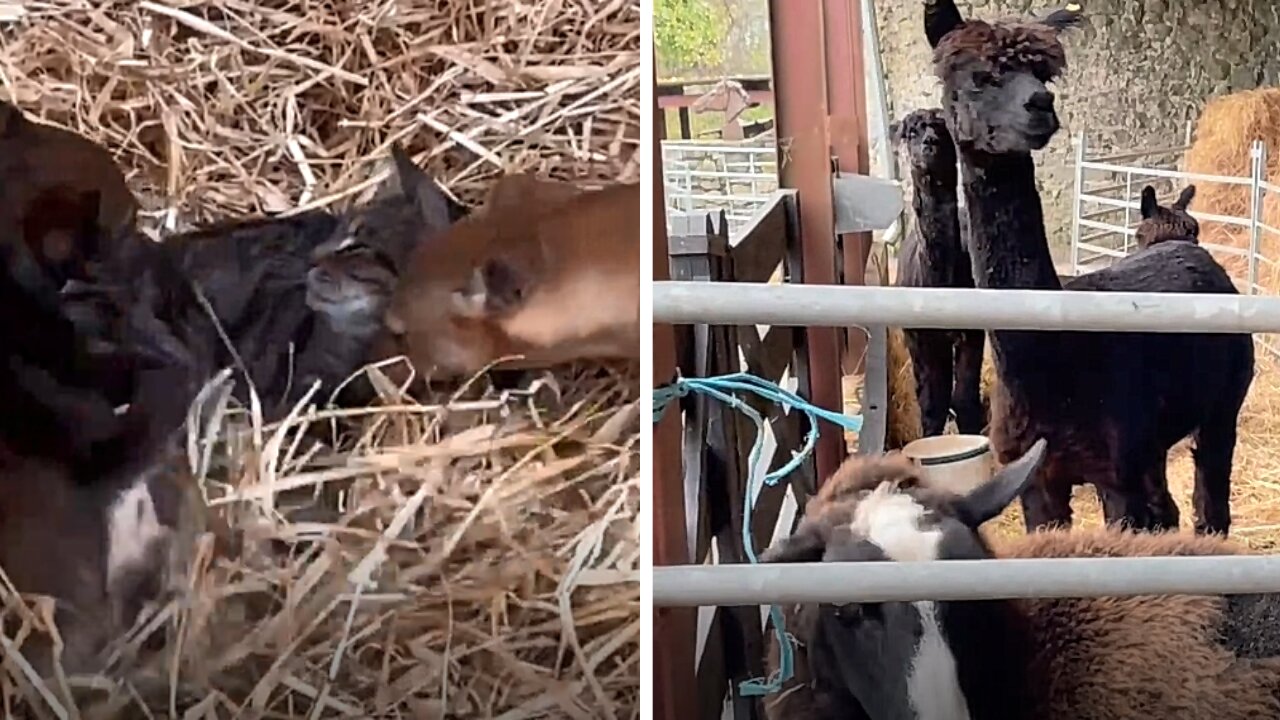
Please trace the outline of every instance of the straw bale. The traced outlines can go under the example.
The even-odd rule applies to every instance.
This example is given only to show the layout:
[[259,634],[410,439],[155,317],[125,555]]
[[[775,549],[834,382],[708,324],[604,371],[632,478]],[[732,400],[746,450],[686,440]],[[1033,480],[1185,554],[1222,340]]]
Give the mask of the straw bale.
[[[1262,140],[1267,148],[1267,165],[1264,175],[1273,182],[1280,178],[1280,88],[1264,88],[1218,97],[1207,102],[1196,124],[1194,140],[1184,157],[1185,170],[1194,173],[1248,178],[1251,171],[1251,145],[1256,140]],[[1241,185],[1203,182],[1197,184],[1197,194],[1192,208],[1201,212],[1246,218],[1250,216],[1249,187]],[[1249,247],[1250,234],[1247,228],[1206,221],[1201,228],[1201,241],[1245,249]],[[1247,259],[1215,252],[1218,260],[1236,277],[1244,277],[1247,270]],[[1265,256],[1279,260],[1280,238],[1262,235]],[[1264,220],[1270,212],[1271,220],[1280,220],[1279,212],[1272,197],[1264,207]],[[1264,284],[1272,293],[1279,289],[1270,276]]]
[[[119,651],[110,675],[34,681],[21,658],[22,637],[3,640],[0,697],[7,717],[363,717],[636,718],[639,712],[639,382],[634,370],[593,366],[555,370],[517,391],[498,392],[480,380],[460,391],[440,387],[418,401],[402,396],[375,372],[383,397],[372,408],[299,412],[270,427],[253,413],[231,408],[219,382],[212,383],[187,444],[199,489],[175,556],[173,590]],[[218,0],[208,3],[50,1],[0,16],[0,94],[36,117],[82,133],[112,149],[142,204],[148,228],[176,228],[227,216],[347,205],[367,198],[386,175],[389,144],[399,141],[462,202],[476,203],[501,173],[534,172],[588,184],[639,179],[639,3],[635,0],[392,2]],[[47,599],[17,598],[0,582],[0,622],[20,621],[32,634],[46,631]]]

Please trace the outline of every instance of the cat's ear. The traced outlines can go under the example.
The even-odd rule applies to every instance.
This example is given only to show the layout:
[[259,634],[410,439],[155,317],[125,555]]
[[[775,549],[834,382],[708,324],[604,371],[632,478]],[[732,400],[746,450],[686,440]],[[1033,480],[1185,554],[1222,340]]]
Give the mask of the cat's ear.
[[421,221],[430,235],[441,233],[451,225],[455,218],[455,211],[447,194],[428,174],[416,165],[410,155],[397,143],[391,147],[391,154],[400,190],[406,198],[414,203],[419,213]]
[[26,124],[27,120],[21,110],[16,106],[6,101],[0,100],[0,138],[8,138],[13,137],[20,133]]

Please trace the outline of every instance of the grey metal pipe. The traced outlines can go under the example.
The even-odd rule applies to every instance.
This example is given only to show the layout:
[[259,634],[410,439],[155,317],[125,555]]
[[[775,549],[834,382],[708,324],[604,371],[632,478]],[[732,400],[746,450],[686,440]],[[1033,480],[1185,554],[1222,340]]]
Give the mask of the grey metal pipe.
[[660,323],[845,327],[881,324],[909,328],[946,328],[1153,332],[1246,333],[1280,331],[1280,297],[1196,294],[875,287],[828,285],[662,281],[653,283],[653,320]]
[[762,605],[807,602],[863,602],[1125,596],[1157,594],[1211,595],[1280,592],[1280,556],[1220,556],[1208,557],[1078,558],[982,560],[923,562],[826,563],[654,566],[652,574],[652,596],[654,606]]

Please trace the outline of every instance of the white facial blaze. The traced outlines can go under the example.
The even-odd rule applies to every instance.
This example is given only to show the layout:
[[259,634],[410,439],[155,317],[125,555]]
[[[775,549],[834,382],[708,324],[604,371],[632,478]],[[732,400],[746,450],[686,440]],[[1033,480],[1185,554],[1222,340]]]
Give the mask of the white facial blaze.
[[[857,504],[851,526],[853,533],[873,543],[892,561],[905,562],[938,561],[943,533],[941,527],[922,527],[921,523],[927,511],[914,497],[898,491],[890,483],[884,483],[871,492]],[[936,603],[926,601],[912,603],[920,618],[921,634],[910,665],[907,682],[908,700],[918,720],[969,720],[967,704],[960,685],[955,657],[942,632]]]
[[868,494],[856,507],[851,529],[856,536],[865,538],[880,548],[889,559],[895,561],[929,561],[938,559],[938,549],[942,536],[941,528],[921,528],[920,523],[927,510],[909,495],[897,491],[888,483],[884,483]]

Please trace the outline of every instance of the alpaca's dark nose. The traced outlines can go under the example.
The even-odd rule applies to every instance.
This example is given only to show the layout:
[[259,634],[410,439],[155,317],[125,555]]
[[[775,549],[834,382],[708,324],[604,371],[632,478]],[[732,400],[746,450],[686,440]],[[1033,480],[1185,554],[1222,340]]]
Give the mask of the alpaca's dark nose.
[[1025,103],[1025,107],[1028,111],[1053,112],[1055,97],[1051,91],[1045,90],[1041,90],[1034,93]]

